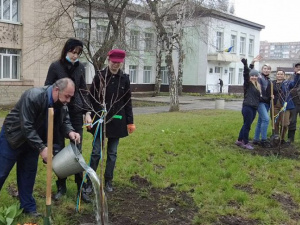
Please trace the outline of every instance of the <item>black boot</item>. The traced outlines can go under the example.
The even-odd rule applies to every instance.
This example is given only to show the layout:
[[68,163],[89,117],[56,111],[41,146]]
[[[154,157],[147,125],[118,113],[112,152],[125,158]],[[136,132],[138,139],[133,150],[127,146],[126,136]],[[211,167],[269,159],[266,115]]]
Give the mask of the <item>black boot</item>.
[[56,182],[57,188],[57,192],[54,197],[55,202],[56,201],[59,200],[62,196],[66,194],[67,189],[66,188],[66,179],[58,179]]
[[295,130],[288,130],[288,142],[293,143],[294,142]]
[[[90,203],[91,201],[89,197],[86,193],[85,191],[85,187],[83,187],[81,191],[81,200],[82,200],[86,203]],[[79,196],[80,192],[79,194],[80,191],[81,183],[77,183],[78,193]]]
[[105,180],[105,190],[108,192],[113,192],[112,180]]
[[89,195],[91,195],[93,191],[93,189],[91,181],[88,177],[87,179],[87,183],[85,185],[84,192]]

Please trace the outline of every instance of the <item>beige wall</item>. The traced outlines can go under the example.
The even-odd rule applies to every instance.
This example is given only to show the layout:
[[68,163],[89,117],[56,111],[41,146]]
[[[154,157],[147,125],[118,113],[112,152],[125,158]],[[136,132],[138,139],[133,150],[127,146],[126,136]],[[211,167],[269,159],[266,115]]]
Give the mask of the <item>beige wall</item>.
[[21,49],[22,39],[22,26],[20,25],[11,24],[0,22],[0,46],[4,48],[8,48]]
[[[62,8],[56,0],[50,0],[46,1],[38,0],[28,0],[24,1],[20,1],[20,23],[6,23],[0,22],[0,48],[6,48],[21,49],[21,57],[20,80],[16,81],[0,81],[0,105],[14,105],[24,91],[32,87],[43,86],[44,84],[48,69],[51,63],[52,62],[58,59],[63,45],[68,37],[74,37],[69,17],[60,18],[54,26],[46,26],[52,23],[55,16],[60,14]],[[70,15],[73,15],[72,6],[69,10]],[[72,1],[64,0],[64,4],[68,4]]]

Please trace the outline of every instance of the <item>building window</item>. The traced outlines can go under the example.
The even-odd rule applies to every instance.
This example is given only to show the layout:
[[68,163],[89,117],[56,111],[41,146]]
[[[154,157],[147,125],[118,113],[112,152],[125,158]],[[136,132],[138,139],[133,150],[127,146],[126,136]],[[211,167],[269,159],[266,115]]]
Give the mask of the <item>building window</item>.
[[215,73],[219,73],[217,74],[221,73],[222,69],[222,67],[215,67]]
[[244,54],[243,55],[245,54],[246,41],[245,37],[240,37],[240,54]]
[[3,20],[15,22],[19,22],[19,0],[0,0],[0,19]]
[[129,65],[129,74],[130,82],[133,83],[137,83],[137,66],[135,65]]
[[138,40],[139,32],[137,31],[132,31],[134,30],[130,31],[130,45],[131,49],[138,49]]
[[153,34],[151,33],[145,33],[145,51],[147,51],[152,50],[153,46]]
[[240,68],[239,71],[238,80],[238,84],[242,84],[243,82],[243,69]]
[[12,49],[8,49],[0,48],[0,79],[20,79],[20,50]]
[[168,80],[168,72],[167,67],[163,66],[161,68],[161,79],[162,77],[161,83],[164,84],[168,84],[169,83]]
[[228,84],[234,84],[235,76],[235,69],[233,68],[229,68],[229,71]]
[[143,82],[144,83],[150,83],[151,79],[151,73],[152,67],[150,66],[144,66]]
[[238,36],[235,35],[231,35],[231,47],[232,47],[231,51],[232,53],[236,53],[236,44],[237,38],[236,37]]
[[87,40],[88,34],[88,25],[87,23],[79,22],[78,21],[77,32],[76,30],[77,38],[78,38],[82,40]]
[[253,56],[254,54],[254,39],[249,39],[249,53],[248,51],[249,56]]
[[98,44],[102,44],[104,41],[106,34],[107,28],[106,26],[98,25],[97,24],[96,32],[96,36]]
[[216,48],[219,52],[220,51],[223,49],[223,33],[221,32],[217,32]]

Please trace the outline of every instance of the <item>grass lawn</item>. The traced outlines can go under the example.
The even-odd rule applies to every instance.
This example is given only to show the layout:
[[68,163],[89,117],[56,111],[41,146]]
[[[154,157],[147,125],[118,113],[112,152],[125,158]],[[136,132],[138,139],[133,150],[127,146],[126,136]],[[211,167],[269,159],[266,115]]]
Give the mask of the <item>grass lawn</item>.
[[[136,174],[148,180],[154,187],[161,188],[172,186],[178,191],[185,191],[191,196],[198,207],[198,211],[194,218],[193,224],[216,224],[221,216],[234,216],[255,221],[259,224],[299,224],[295,215],[299,215],[300,194],[300,164],[299,160],[284,158],[273,155],[266,157],[252,154],[248,151],[238,148],[234,144],[242,124],[242,117],[240,112],[223,110],[199,110],[195,111],[153,114],[135,116],[136,132],[126,138],[120,140],[117,165],[115,172],[115,182],[120,185],[131,186],[130,177]],[[80,214],[74,213],[76,189],[73,176],[68,179],[68,190],[66,198],[58,204],[53,202],[52,211],[55,224],[75,224]],[[40,160],[34,195],[37,201],[39,211],[45,211],[46,168]],[[7,180],[0,194],[0,205],[8,206],[18,201],[7,193],[8,186],[17,184],[14,170]],[[84,133],[83,153],[88,163],[92,139],[90,134]],[[285,207],[273,196],[285,196],[296,205],[292,210]],[[93,208],[85,204],[82,208],[82,212],[93,214]],[[28,217],[21,215],[18,219],[20,223],[29,222]],[[56,191],[55,182],[55,176],[53,175],[52,189]],[[253,137],[255,124],[253,124],[250,137]],[[294,145],[299,146],[299,139]],[[42,220],[37,222],[42,225]]]

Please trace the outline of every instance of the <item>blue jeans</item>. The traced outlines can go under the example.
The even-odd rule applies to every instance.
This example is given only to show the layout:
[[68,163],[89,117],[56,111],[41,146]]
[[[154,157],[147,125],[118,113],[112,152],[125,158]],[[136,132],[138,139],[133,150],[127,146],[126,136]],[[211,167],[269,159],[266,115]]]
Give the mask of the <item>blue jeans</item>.
[[251,124],[252,124],[254,120],[256,115],[256,111],[258,111],[254,108],[249,106],[243,106],[242,109],[243,121],[243,125],[240,131],[238,140],[244,142],[244,144],[247,144],[249,141],[249,133],[251,128]]
[[[112,180],[117,157],[117,149],[119,142],[119,138],[108,138],[107,147],[107,158],[106,162],[105,175],[104,173],[105,180]],[[90,165],[93,170],[96,171],[99,163],[100,158],[101,144],[100,137],[98,136],[95,141],[94,144],[91,156],[91,160]]]
[[266,140],[267,138],[267,132],[270,118],[268,112],[270,108],[270,105],[266,103],[260,103],[258,109],[258,113],[259,115],[258,120],[255,131],[254,140],[258,141],[259,140],[261,135],[261,140]]
[[37,170],[39,151],[32,149],[26,142],[17,149],[11,149],[8,143],[4,134],[4,128],[3,126],[0,135],[0,191],[2,188],[4,183],[15,163],[17,164],[17,181],[20,203],[25,212],[31,212],[36,211],[36,203],[33,197],[33,189],[35,181]]

